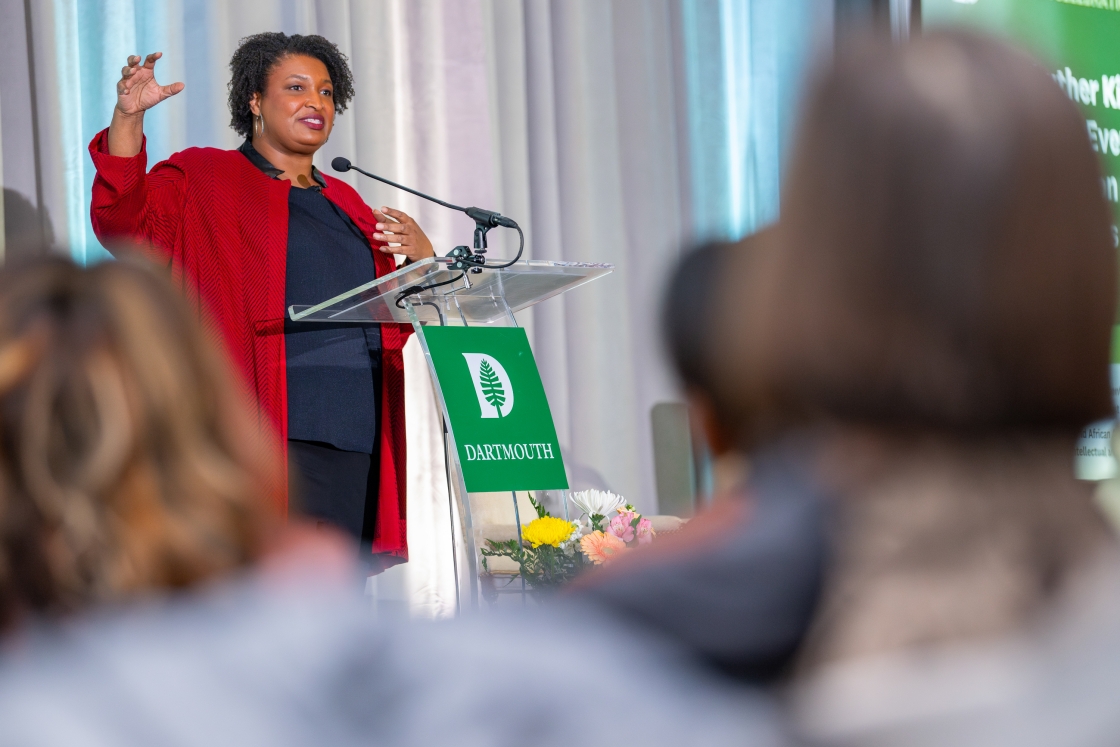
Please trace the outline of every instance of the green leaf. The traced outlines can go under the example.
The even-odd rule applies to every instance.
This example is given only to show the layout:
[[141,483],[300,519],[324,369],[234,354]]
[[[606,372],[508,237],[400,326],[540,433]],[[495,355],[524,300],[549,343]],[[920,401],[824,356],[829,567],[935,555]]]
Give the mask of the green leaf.
[[487,359],[483,358],[480,367],[480,379],[482,392],[487,401],[498,411],[499,418],[503,417],[501,409],[506,400],[504,389],[499,378]]
[[537,514],[537,518],[542,518],[550,516],[550,515],[544,507],[543,504],[536,501],[530,492],[528,496],[531,503]]

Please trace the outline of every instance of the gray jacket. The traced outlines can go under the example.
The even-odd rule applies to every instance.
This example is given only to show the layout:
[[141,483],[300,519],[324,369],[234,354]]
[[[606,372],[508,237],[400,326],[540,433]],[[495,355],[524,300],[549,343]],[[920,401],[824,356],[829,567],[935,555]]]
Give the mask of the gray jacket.
[[756,694],[711,682],[665,644],[632,632],[591,609],[574,604],[529,610],[518,616],[480,616],[449,623],[417,623],[387,627],[374,624],[368,601],[338,586],[278,585],[246,579],[205,592],[102,614],[63,625],[43,626],[8,643],[0,662],[0,745],[89,747],[139,745],[269,745],[558,745],[586,744],[699,745],[777,745],[783,742],[768,702]]

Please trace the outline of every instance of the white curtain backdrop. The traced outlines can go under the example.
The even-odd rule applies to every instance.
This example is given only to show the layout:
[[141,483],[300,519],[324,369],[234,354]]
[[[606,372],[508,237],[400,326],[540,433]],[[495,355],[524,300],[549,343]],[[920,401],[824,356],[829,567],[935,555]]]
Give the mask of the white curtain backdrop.
[[[186,89],[147,118],[150,163],[188,146],[237,147],[226,104],[229,60],[240,38],[264,30],[322,34],[338,44],[351,60],[358,94],[318,158],[323,169],[339,154],[374,172],[458,203],[492,208],[517,219],[526,230],[528,258],[613,262],[613,275],[521,314],[538,360],[574,488],[605,487],[623,494],[643,512],[656,513],[649,408],[678,396],[660,348],[656,319],[661,283],[686,244],[699,237],[743,234],[776,216],[783,148],[808,50],[830,33],[831,1],[816,0],[225,0],[0,0],[8,28],[0,30],[0,62],[29,82],[2,91],[3,184],[14,189],[10,200],[25,199],[28,225],[82,262],[105,257],[87,225],[92,170],[85,145],[110,119],[118,74],[127,54],[166,53],[157,69],[160,82],[185,81]],[[409,504],[411,563],[377,584],[379,589],[408,599],[415,614],[440,617],[454,606],[443,456],[431,385],[421,359],[413,349],[408,354]],[[441,254],[472,239],[470,219],[350,173],[345,176],[372,206],[393,205],[417,217]],[[493,231],[493,255],[510,256],[517,246],[510,238]]]

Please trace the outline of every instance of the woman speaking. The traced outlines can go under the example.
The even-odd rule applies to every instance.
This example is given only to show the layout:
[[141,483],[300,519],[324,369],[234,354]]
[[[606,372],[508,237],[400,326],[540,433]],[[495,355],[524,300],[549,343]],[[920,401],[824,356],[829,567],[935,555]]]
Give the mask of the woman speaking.
[[147,171],[143,123],[145,111],[184,89],[182,82],[160,87],[153,72],[161,53],[129,58],[117,86],[118,98],[110,127],[95,137],[89,147],[96,171],[91,204],[92,223],[98,238],[115,252],[139,251],[170,267],[173,280],[197,306],[207,325],[224,339],[227,350],[256,395],[262,428],[273,428],[287,446],[288,485],[303,514],[347,531],[360,542],[375,571],[407,559],[405,524],[405,446],[402,348],[410,329],[401,325],[354,325],[294,324],[284,319],[289,304],[314,304],[395,270],[394,252],[409,261],[433,256],[432,245],[418,225],[404,213],[383,207],[375,214],[349,185],[317,171],[312,158],[329,137],[337,114],[345,110],[355,91],[346,56],[323,37],[263,33],[244,39],[232,58],[229,100],[232,128],[246,139],[239,149],[188,148]]

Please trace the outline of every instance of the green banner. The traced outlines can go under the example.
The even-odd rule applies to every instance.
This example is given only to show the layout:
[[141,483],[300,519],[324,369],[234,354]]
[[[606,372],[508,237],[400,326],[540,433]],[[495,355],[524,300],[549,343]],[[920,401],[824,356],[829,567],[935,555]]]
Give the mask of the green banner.
[[[1034,53],[1062,90],[1082,111],[1086,119],[1086,135],[1099,156],[1103,173],[1102,190],[1114,214],[1113,239],[1119,244],[1116,224],[1120,219],[1120,40],[1120,0],[922,0],[922,24],[927,28],[948,25],[961,25],[982,29],[1016,42]],[[1091,424],[1084,430],[1076,449],[1075,470],[1079,478],[1096,480],[1111,478],[1117,475],[1117,463],[1112,451],[1113,421]],[[1111,374],[1114,400],[1120,408],[1120,329],[1114,328]]]
[[524,330],[519,328],[448,327],[426,327],[424,333],[447,408],[468,492],[567,489],[568,485],[555,429],[541,379]]
[[[986,30],[1020,44],[1036,55],[1062,89],[1081,109],[1087,120],[1087,135],[1093,148],[1099,154],[1104,174],[1102,188],[1111,206],[1115,220],[1120,220],[1120,65],[1120,3],[1109,0],[972,0],[922,0],[922,24],[927,28],[948,25],[967,26]],[[1113,235],[1116,242],[1119,234],[1114,223]],[[1113,350],[1115,361],[1120,351]]]

